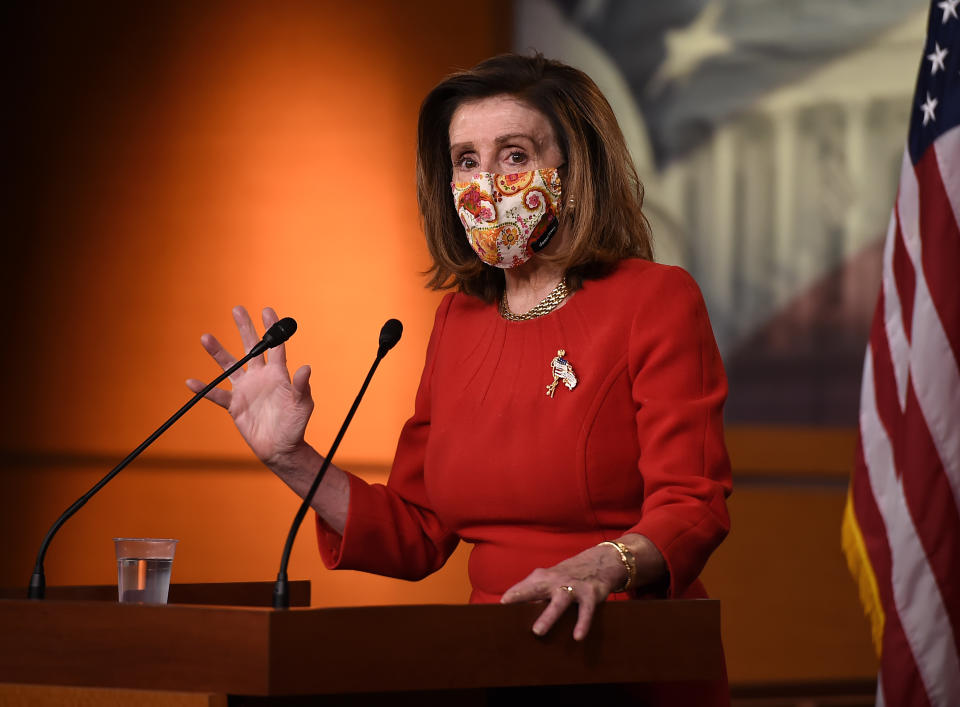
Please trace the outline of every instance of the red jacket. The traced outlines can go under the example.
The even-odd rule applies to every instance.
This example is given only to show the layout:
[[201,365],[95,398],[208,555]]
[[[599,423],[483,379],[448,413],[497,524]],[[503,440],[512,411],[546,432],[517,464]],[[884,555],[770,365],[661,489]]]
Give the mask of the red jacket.
[[[448,295],[439,305],[413,415],[403,428],[388,483],[371,485],[353,476],[350,480],[350,507],[343,537],[318,522],[320,551],[326,565],[416,580],[440,568],[461,539],[473,544],[469,565],[473,602],[497,601],[503,592],[538,567],[549,567],[599,542],[633,532],[645,535],[661,550],[669,570],[669,597],[705,596],[697,576],[730,527],[725,500],[731,489],[730,467],[723,439],[722,407],[727,391],[726,379],[702,297],[693,279],[683,269],[628,259],[606,278],[589,281],[560,309],[531,321],[507,322],[498,315],[497,307],[460,293]],[[561,348],[574,370],[578,383],[571,391],[561,380],[552,399],[545,391],[553,379],[550,364]]]

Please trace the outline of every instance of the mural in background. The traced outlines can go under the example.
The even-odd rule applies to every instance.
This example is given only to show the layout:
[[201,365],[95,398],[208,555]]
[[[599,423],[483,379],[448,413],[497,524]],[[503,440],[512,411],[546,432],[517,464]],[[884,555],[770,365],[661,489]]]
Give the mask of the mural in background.
[[515,50],[525,52],[535,49],[585,70],[595,79],[614,106],[646,189],[646,210],[654,228],[657,260],[689,269],[702,288],[730,378],[728,422],[851,425],[856,424],[862,360],[879,285],[880,255],[897,183],[928,6],[919,0],[876,0],[870,3],[837,3],[830,0],[644,0],[522,0],[515,5]]

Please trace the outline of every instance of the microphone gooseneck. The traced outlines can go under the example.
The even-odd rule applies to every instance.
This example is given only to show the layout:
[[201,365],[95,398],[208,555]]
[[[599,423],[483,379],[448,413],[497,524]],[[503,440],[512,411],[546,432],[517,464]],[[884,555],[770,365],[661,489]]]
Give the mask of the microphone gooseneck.
[[289,531],[284,547],[279,570],[273,591],[273,608],[278,609],[289,609],[289,596],[287,568],[295,537],[336,451],[381,360],[400,340],[403,328],[401,322],[396,319],[390,319],[381,328],[377,355],[335,439],[300,506]]
[[266,332],[264,336],[246,355],[197,393],[135,449],[75,502],[59,517],[46,533],[38,552],[28,590],[28,599],[43,599],[45,595],[44,561],[46,552],[51,541],[62,525],[90,500],[102,488],[210,391],[235,372],[252,358],[286,341],[297,329],[296,321],[288,317],[277,322]]

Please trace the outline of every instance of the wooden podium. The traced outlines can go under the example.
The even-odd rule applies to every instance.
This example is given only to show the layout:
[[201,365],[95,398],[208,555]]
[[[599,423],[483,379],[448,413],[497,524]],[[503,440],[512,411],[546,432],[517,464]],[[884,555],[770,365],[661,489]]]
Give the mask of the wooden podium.
[[[482,695],[489,689],[532,686],[719,680],[723,670],[718,600],[607,602],[598,608],[589,637],[583,643],[572,640],[573,612],[569,611],[546,637],[536,637],[529,629],[542,607],[535,605],[433,605],[309,609],[309,582],[297,582],[292,588],[293,602],[303,605],[280,612],[261,605],[269,601],[272,583],[173,585],[168,606],[116,604],[116,587],[49,588],[47,600],[0,599],[0,683],[196,693],[225,696],[220,704],[307,704],[302,696],[326,696],[321,704],[382,704],[388,698],[397,705],[416,695],[416,704],[483,704]],[[225,597],[236,606],[221,605]],[[431,703],[430,695],[444,697]]]

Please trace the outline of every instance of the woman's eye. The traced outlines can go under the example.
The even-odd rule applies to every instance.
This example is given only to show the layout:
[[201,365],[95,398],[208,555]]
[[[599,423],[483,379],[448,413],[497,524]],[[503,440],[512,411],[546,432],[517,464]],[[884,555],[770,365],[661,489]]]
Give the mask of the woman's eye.
[[508,157],[508,161],[512,164],[522,164],[526,162],[527,158],[526,153],[519,151],[515,151],[510,153]]
[[470,156],[465,155],[458,158],[455,163],[455,167],[460,169],[469,170],[477,168],[477,161]]

